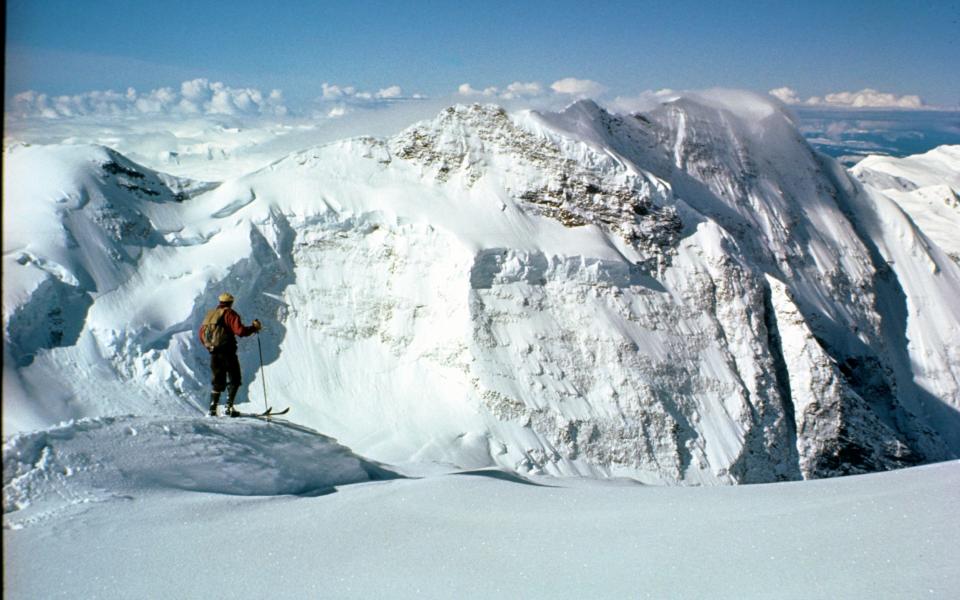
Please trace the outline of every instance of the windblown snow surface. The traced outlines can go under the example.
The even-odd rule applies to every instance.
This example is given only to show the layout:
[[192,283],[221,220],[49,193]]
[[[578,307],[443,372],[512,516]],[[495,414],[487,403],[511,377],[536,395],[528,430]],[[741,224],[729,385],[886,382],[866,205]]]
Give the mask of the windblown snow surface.
[[624,479],[523,478],[494,468],[406,479],[358,457],[330,439],[293,424],[186,417],[113,417],[84,420],[8,439],[4,447],[4,595],[9,598],[885,598],[953,598],[958,590],[956,492],[960,487],[960,461],[879,474],[780,484],[703,488],[646,486]]
[[[652,487],[646,484],[766,483],[870,473],[953,459],[960,455],[960,272],[933,225],[918,217],[868,159],[854,177],[810,148],[779,104],[747,93],[720,90],[685,96],[638,115],[616,116],[585,100],[559,113],[507,112],[495,106],[455,106],[390,138],[355,138],[297,152],[253,173],[219,183],[188,180],[153,171],[101,145],[12,146],[4,149],[4,589],[17,597],[186,597],[629,596],[674,597],[951,595],[957,588],[954,506],[960,467],[955,462],[850,478],[732,488]],[[265,322],[260,337],[241,340],[241,409],[291,405],[290,422],[205,419],[209,372],[195,327],[223,290],[233,292],[243,319]],[[942,147],[934,159],[902,159],[918,188],[950,184],[958,169],[954,150]]]

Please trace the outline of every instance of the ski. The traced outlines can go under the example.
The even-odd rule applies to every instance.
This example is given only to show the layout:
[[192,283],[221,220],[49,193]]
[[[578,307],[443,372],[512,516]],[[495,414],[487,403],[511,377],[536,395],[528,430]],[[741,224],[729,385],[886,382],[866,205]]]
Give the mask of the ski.
[[[290,406],[280,411],[273,411],[273,407],[269,407],[266,411],[258,413],[247,413],[237,412],[235,416],[237,417],[252,418],[268,418],[276,416],[281,416],[287,414],[290,410]],[[230,417],[229,413],[221,415],[225,417]]]
[[240,413],[240,417],[267,418],[284,415],[288,413],[290,409],[290,406],[278,412],[274,412],[272,407],[269,407],[266,411],[259,413]]

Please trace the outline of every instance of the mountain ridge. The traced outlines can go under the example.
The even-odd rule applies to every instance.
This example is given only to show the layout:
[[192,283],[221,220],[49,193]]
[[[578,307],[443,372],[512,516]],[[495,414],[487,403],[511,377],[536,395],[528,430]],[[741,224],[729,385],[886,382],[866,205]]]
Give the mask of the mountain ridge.
[[[225,286],[234,291],[240,312],[263,320],[267,381],[310,425],[381,461],[448,461],[465,468],[497,464],[522,472],[601,476],[625,474],[650,482],[727,483],[806,478],[893,468],[958,455],[957,373],[948,353],[958,335],[956,310],[941,306],[942,332],[934,340],[907,304],[923,286],[960,291],[955,265],[917,246],[888,266],[884,251],[897,246],[881,223],[868,234],[858,222],[869,212],[897,219],[897,209],[855,183],[834,163],[815,155],[777,105],[754,97],[741,114],[726,108],[734,98],[687,98],[641,115],[620,117],[583,102],[560,114],[510,113],[490,107],[454,107],[387,140],[357,138],[296,153],[256,172],[182,198],[159,243],[138,255],[136,272],[111,291],[80,289],[92,302],[75,344],[39,349],[37,363],[4,372],[4,388],[18,398],[4,414],[4,430],[49,421],[31,403],[62,419],[137,410],[190,412],[202,403],[206,366],[192,332],[199,314]],[[17,201],[56,201],[64,190],[32,191],[12,188]],[[5,285],[4,312],[8,318],[25,303]],[[17,264],[16,283],[38,276],[33,265]],[[12,342],[20,330],[5,328],[5,353],[23,354]],[[60,246],[47,259],[71,270]],[[926,352],[930,369],[903,366]],[[257,371],[249,353],[241,359],[246,373]],[[71,377],[88,378],[92,392],[70,382]],[[35,321],[52,302],[38,297]]]

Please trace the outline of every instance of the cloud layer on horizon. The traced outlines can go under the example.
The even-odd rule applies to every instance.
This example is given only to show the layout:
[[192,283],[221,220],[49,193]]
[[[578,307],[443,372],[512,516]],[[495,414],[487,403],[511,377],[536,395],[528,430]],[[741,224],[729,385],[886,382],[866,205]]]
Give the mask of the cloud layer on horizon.
[[31,90],[17,94],[12,98],[9,113],[16,117],[41,117],[51,119],[90,116],[149,115],[154,114],[191,116],[210,115],[253,116],[273,115],[282,116],[288,113],[282,92],[277,89],[265,92],[255,88],[235,88],[220,82],[212,82],[204,77],[183,82],[178,89],[164,87],[145,92],[139,92],[130,86],[124,93],[111,90],[86,92],[73,95],[52,96]]
[[342,86],[324,82],[321,84],[322,94],[313,100],[314,104],[311,117],[318,117],[339,118],[351,113],[360,108],[370,109],[383,107],[396,102],[407,101],[425,100],[426,96],[417,93],[410,95],[406,95],[401,87],[395,84],[382,88],[375,92],[359,90],[353,86]]
[[322,94],[302,110],[294,110],[287,105],[282,91],[276,88],[268,92],[255,88],[239,88],[202,78],[182,82],[178,88],[163,87],[142,93],[131,86],[122,92],[111,90],[95,90],[72,95],[55,96],[31,90],[16,94],[6,107],[5,116],[17,118],[67,119],[77,117],[154,116],[182,117],[217,116],[248,117],[322,116],[339,117],[360,106],[375,107],[393,102],[425,98],[419,94],[405,96],[400,85],[390,85],[374,92],[323,82]]
[[826,94],[822,97],[812,96],[805,100],[801,99],[793,88],[785,86],[768,91],[768,93],[789,105],[797,105],[854,108],[888,108],[915,109],[934,108],[924,103],[919,95],[907,95],[897,96],[896,94],[881,92],[871,88],[865,88],[856,92],[843,91]]
[[[192,117],[213,116],[251,117],[288,117],[337,118],[361,109],[372,109],[403,101],[426,100],[426,96],[417,93],[406,95],[400,85],[390,85],[375,91],[364,91],[353,86],[322,82],[322,93],[304,106],[294,108],[288,105],[281,90],[273,89],[268,92],[252,87],[233,87],[221,82],[198,78],[181,83],[179,87],[163,87],[143,92],[129,86],[125,91],[107,90],[94,90],[71,95],[52,95],[32,90],[15,94],[5,108],[5,117],[12,118],[68,119],[82,117],[132,117],[141,116]],[[512,101],[516,100],[551,99],[562,102],[571,99],[601,96],[607,88],[593,80],[565,78],[546,86],[538,82],[515,81],[503,87],[491,86],[478,89],[467,83],[460,85],[453,97],[473,97]]]
[[407,94],[398,84],[367,91],[353,86],[324,81],[318,96],[290,104],[281,90],[264,91],[201,78],[145,92],[136,89],[97,91],[57,96],[34,91],[23,92],[12,97],[5,106],[4,145],[28,144],[97,144],[111,147],[147,166],[176,175],[218,181],[252,171],[296,150],[359,135],[389,136],[413,123],[431,118],[452,103],[488,99],[511,109],[558,110],[589,93],[602,93],[606,88],[591,80],[568,78],[547,85],[533,81],[515,81],[502,87],[474,88],[468,83],[447,95],[431,98],[418,94]]
[[[267,92],[253,87],[233,87],[218,81],[199,78],[182,82],[178,88],[163,87],[142,93],[131,87],[122,92],[112,90],[83,92],[78,94],[54,96],[32,90],[15,94],[6,107],[5,116],[15,118],[39,117],[49,119],[95,116],[152,116],[190,117],[205,116],[270,117],[298,116],[338,118],[360,109],[374,109],[397,102],[427,99],[421,94],[406,95],[401,87],[395,83],[373,92],[326,82],[322,83],[322,93],[306,106],[295,109],[288,106],[282,90],[274,89]],[[510,101],[544,101],[552,105],[576,99],[589,98],[599,99],[605,96],[609,88],[593,80],[566,77],[547,85],[534,81],[515,81],[503,87],[491,86],[476,88],[470,83],[460,84],[453,97],[482,98]],[[915,94],[898,95],[867,88],[855,92],[843,91],[802,99],[793,88],[785,86],[770,90],[769,94],[789,105],[817,107],[860,108],[935,109]],[[606,98],[606,103],[614,110],[623,111],[662,101],[672,90],[647,91],[635,97]]]
[[[20,93],[6,106],[4,144],[98,144],[108,146],[145,165],[177,175],[219,181],[251,171],[301,149],[361,135],[385,138],[416,122],[435,117],[441,110],[457,102],[490,101],[512,110],[558,111],[593,91],[593,98],[608,110],[618,113],[644,112],[689,93],[667,89],[643,92],[632,96],[615,96],[596,82],[565,77],[547,86],[539,82],[516,81],[501,87],[490,86],[479,89],[466,82],[450,94],[429,98],[417,94],[407,96],[398,84],[370,91],[324,82],[321,95],[290,107],[280,89],[265,93],[254,88],[236,88],[204,79],[192,79],[174,88],[159,88],[143,94],[131,88],[124,92],[106,91],[54,97],[35,92]],[[917,106],[910,97],[892,97],[869,90],[871,94],[830,94],[810,106],[853,107],[873,103],[896,104],[905,120],[927,119],[919,129],[910,124],[892,131],[884,131],[883,136],[957,143],[955,124],[930,121],[940,112],[924,104],[922,110],[904,110],[904,106]],[[834,116],[821,123],[807,120],[803,134],[850,154],[852,130]],[[863,151],[896,152],[870,138]],[[772,91],[790,103],[800,101],[795,92],[789,89]]]
[[459,96],[469,97],[473,96],[511,100],[527,98],[541,98],[545,96],[553,95],[568,98],[599,97],[608,89],[601,84],[592,80],[569,77],[554,82],[547,87],[539,82],[526,82],[516,81],[503,88],[492,86],[485,87],[481,89],[475,88],[469,83],[464,83],[459,86],[457,92]]

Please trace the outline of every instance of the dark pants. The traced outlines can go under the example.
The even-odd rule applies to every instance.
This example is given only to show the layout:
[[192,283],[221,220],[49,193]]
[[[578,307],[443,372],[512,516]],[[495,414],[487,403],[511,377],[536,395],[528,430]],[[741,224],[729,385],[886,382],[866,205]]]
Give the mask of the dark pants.
[[211,353],[211,361],[210,366],[212,373],[212,387],[213,391],[218,393],[224,391],[227,387],[227,379],[232,392],[231,396],[236,393],[235,390],[239,388],[241,384],[241,371],[239,361],[235,351],[228,351],[226,352],[215,352]]

